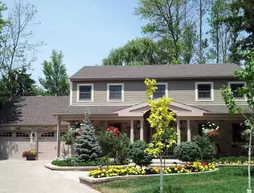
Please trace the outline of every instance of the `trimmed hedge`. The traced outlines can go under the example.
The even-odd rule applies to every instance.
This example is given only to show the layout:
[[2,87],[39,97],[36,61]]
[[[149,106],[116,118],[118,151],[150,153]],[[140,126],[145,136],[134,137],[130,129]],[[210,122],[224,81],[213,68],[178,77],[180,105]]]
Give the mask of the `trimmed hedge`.
[[[75,162],[71,160],[54,160],[51,162],[53,165],[60,166],[74,166],[72,167],[77,166],[105,166],[110,165],[108,166],[117,165],[122,165],[122,163],[112,162],[107,162],[99,160],[95,161],[83,162]],[[128,164],[127,162],[126,164]]]

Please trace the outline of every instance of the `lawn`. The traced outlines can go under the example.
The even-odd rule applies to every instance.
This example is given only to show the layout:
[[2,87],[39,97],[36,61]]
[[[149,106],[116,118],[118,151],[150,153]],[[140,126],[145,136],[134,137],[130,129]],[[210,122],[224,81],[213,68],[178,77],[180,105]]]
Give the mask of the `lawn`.
[[[235,193],[246,192],[247,184],[247,167],[222,167],[217,171],[212,173],[191,175],[165,176],[164,179],[165,185],[171,185],[174,190],[169,192],[176,193]],[[144,177],[140,178],[136,178],[125,180],[110,182],[102,184],[95,185],[94,188],[104,193],[155,193],[157,188],[159,184],[159,177]],[[254,187],[254,179],[252,185]],[[254,170],[253,172],[252,172],[254,177]]]

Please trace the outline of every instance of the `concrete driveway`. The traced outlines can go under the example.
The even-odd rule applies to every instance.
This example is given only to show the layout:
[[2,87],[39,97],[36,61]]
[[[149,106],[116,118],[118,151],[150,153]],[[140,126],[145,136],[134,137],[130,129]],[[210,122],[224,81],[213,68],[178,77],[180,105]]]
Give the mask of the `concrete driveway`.
[[82,172],[55,172],[45,168],[44,165],[47,162],[43,161],[34,161],[12,160],[7,160],[1,161],[0,159],[0,193],[98,193],[98,192],[85,185],[79,183],[79,179],[78,177],[82,175]]

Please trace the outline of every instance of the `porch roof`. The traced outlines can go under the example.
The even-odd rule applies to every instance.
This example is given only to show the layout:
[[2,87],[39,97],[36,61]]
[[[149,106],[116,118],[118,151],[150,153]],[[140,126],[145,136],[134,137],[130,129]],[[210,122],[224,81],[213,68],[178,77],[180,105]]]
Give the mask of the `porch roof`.
[[[228,108],[225,104],[222,104],[218,105],[192,105],[193,107],[198,108],[205,111],[204,114],[229,114],[229,112]],[[241,108],[247,113],[251,113],[250,108],[249,109],[248,105],[240,105]]]

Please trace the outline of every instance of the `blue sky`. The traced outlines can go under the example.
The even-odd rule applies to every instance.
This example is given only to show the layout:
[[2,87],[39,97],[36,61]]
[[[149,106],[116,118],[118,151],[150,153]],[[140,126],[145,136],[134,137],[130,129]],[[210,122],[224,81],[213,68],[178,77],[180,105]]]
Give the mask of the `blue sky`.
[[[42,69],[42,62],[49,59],[52,49],[62,50],[65,56],[63,61],[66,65],[68,75],[71,75],[85,65],[90,65],[101,64],[103,58],[107,57],[111,49],[124,45],[127,41],[142,36],[141,31],[141,27],[144,23],[139,17],[134,15],[134,9],[137,5],[138,0],[62,0],[27,0],[36,6],[38,11],[36,18],[41,24],[31,27],[35,34],[35,40],[40,41],[44,41],[46,45],[38,49],[40,53],[37,53],[37,61],[32,64],[32,77],[38,82],[38,77],[43,76]],[[9,7],[7,8],[12,10],[15,0],[2,0]]]

